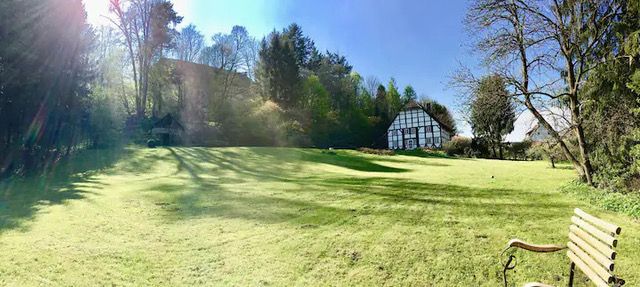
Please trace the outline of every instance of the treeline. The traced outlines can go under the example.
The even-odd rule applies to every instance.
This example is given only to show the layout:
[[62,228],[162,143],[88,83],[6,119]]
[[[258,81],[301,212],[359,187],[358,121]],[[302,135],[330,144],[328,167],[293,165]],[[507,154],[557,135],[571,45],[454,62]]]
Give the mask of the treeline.
[[[300,27],[296,23],[280,31],[275,31],[263,40],[260,45],[258,68],[256,72],[256,82],[259,94],[265,99],[278,105],[281,109],[282,115],[288,122],[287,137],[293,140],[294,145],[329,147],[356,147],[365,146],[386,147],[385,131],[395,115],[410,101],[418,101],[416,91],[410,86],[400,89],[393,77],[385,86],[374,77],[363,79],[352,67],[344,56],[329,51],[322,53],[318,51],[312,39],[304,35]],[[423,99],[431,110],[451,127],[455,127],[455,122],[445,107],[431,100]]]
[[80,0],[9,0],[0,2],[0,176],[9,172],[28,170],[42,168],[79,147],[94,146],[92,127],[95,123],[92,113],[94,106],[93,99],[90,95],[90,83],[95,73],[90,56],[93,38],[92,32],[85,20],[85,13]]
[[[464,70],[455,78],[457,85],[466,89],[469,117],[480,136],[495,142],[512,130],[512,110],[526,110],[534,116],[540,126],[549,132],[549,140],[541,147],[547,156],[569,162],[586,183],[617,191],[640,190],[640,47],[639,43],[640,35],[640,6],[638,1],[592,0],[544,2],[536,1],[518,1],[506,3],[498,0],[475,1],[470,7],[466,21],[473,34],[476,48],[483,56],[491,75],[477,79]],[[498,83],[488,97],[483,96],[486,84],[491,82]],[[476,106],[493,107],[479,112]],[[560,119],[564,124],[558,125],[551,119]],[[502,109],[500,103],[508,103]]]
[[[196,118],[196,122],[209,122],[205,125],[194,123],[194,112],[189,110],[189,104],[176,106],[172,109],[165,109],[162,113],[180,114],[182,120],[189,123],[191,134],[184,140],[190,144],[201,145],[206,144],[298,146],[323,147],[386,147],[385,131],[395,115],[410,100],[419,100],[444,122],[455,128],[455,121],[446,107],[430,99],[424,98],[419,99],[415,90],[410,86],[400,89],[393,78],[385,85],[372,75],[365,79],[356,72],[344,56],[330,51],[320,53],[312,39],[304,34],[300,26],[292,24],[281,31],[274,31],[260,41],[250,36],[243,26],[234,26],[229,34],[216,34],[211,37],[211,45],[206,47],[203,34],[192,24],[183,29],[177,39],[176,52],[169,56],[178,60],[197,63],[215,68],[209,71],[195,66],[187,70],[198,70],[197,77],[204,75],[210,85],[204,85],[182,67],[185,63],[175,63],[162,66],[163,75],[157,78],[157,85],[163,92],[154,101],[176,102],[172,97],[194,101],[198,107],[204,107],[207,113]],[[204,91],[205,97],[194,95],[194,90]],[[246,76],[251,80],[248,87],[242,83]]]
[[295,23],[258,41],[243,26],[236,26],[228,33],[219,33],[206,38],[193,24],[177,29],[183,18],[176,13],[171,2],[166,0],[110,0],[109,26],[93,27],[87,24],[81,0],[10,0],[0,3],[0,169],[2,176],[53,167],[59,159],[80,149],[110,147],[126,141],[144,142],[153,136],[150,132],[153,123],[169,113],[187,126],[185,145],[264,145],[332,147],[386,147],[385,130],[395,115],[409,100],[421,100],[443,122],[455,129],[455,122],[446,107],[426,98],[420,98],[411,86],[400,88],[393,78],[383,85],[376,77],[361,78],[342,54],[320,51]]

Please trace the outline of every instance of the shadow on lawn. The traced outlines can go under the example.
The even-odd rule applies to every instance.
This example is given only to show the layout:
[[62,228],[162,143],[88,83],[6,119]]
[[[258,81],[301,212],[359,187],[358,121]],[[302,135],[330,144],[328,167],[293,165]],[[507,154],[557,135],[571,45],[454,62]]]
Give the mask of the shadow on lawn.
[[[364,216],[374,216],[378,220],[391,220],[416,225],[427,225],[444,219],[427,214],[428,210],[447,214],[455,208],[456,221],[462,221],[466,218],[474,222],[492,219],[500,221],[525,220],[544,220],[556,218],[557,214],[570,209],[567,204],[553,200],[552,195],[519,190],[478,188],[449,184],[437,184],[418,182],[408,179],[386,178],[327,178],[320,175],[301,175],[299,167],[290,164],[291,151],[285,155],[278,152],[245,154],[241,158],[229,150],[185,149],[173,148],[169,150],[178,162],[178,172],[185,171],[191,176],[189,185],[157,185],[149,188],[164,193],[163,200],[169,194],[171,199],[161,205],[170,205],[166,214],[169,220],[208,217],[250,220],[265,224],[285,222],[300,226],[309,226],[355,224]],[[302,155],[303,160],[377,171],[386,169],[363,159],[355,160],[349,156],[344,157],[352,163],[341,163],[328,159],[333,156],[305,150],[294,152]],[[241,186],[228,184],[246,184]]]
[[198,179],[201,173],[211,174],[211,172],[233,172],[241,177],[252,177],[258,179],[270,179],[287,181],[293,171],[298,171],[302,162],[320,163],[365,172],[407,172],[407,169],[391,167],[376,163],[369,159],[343,152],[327,153],[317,150],[287,149],[267,148],[248,148],[240,150],[241,154],[235,150],[227,149],[187,148],[167,148],[172,156],[178,163],[177,173],[187,170],[191,177]]
[[88,150],[62,160],[50,168],[49,172],[39,175],[34,175],[23,178],[11,178],[0,182],[0,233],[10,229],[22,227],[25,222],[32,219],[41,206],[62,204],[69,200],[80,199],[88,192],[85,187],[100,188],[104,184],[92,178],[97,172],[113,166],[118,161],[128,155],[131,151],[123,150]]

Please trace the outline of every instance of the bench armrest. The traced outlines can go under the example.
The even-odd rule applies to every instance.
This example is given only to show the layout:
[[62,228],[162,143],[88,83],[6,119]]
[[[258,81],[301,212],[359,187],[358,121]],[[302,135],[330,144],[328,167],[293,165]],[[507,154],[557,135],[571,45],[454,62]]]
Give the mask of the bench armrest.
[[510,248],[515,247],[530,251],[541,253],[556,252],[568,248],[565,246],[550,244],[543,245],[531,244],[526,242],[519,239],[511,239],[508,243],[505,250]]

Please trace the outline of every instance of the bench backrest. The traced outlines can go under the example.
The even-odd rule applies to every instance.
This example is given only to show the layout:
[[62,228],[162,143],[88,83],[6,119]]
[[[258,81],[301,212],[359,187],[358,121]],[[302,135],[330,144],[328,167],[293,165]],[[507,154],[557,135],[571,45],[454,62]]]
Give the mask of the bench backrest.
[[567,255],[574,264],[598,287],[605,287],[614,282],[615,278],[613,274],[616,255],[615,248],[618,242],[616,237],[622,232],[620,227],[602,220],[576,208],[575,214],[571,219],[572,223],[570,229]]

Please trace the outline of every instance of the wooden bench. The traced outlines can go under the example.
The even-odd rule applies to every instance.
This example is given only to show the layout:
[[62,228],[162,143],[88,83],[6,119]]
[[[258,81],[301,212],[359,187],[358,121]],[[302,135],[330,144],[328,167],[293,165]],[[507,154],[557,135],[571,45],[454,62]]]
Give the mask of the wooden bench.
[[[618,242],[617,236],[621,233],[621,227],[607,222],[588,214],[580,209],[574,209],[575,214],[571,219],[572,223],[569,228],[569,241],[566,246],[554,245],[541,245],[531,244],[518,239],[513,239],[509,241],[505,251],[512,248],[518,248],[530,251],[543,253],[550,252],[554,252],[567,249],[567,255],[570,260],[570,268],[569,287],[573,286],[575,267],[584,273],[594,285],[599,287],[622,286],[626,282],[614,275],[614,261],[616,258],[616,253],[615,249]],[[505,287],[507,286],[507,281],[506,272],[515,268],[515,264],[511,265],[515,255],[510,255],[504,267],[504,281]],[[553,286],[541,283],[532,282],[526,284],[525,287],[553,287]]]

